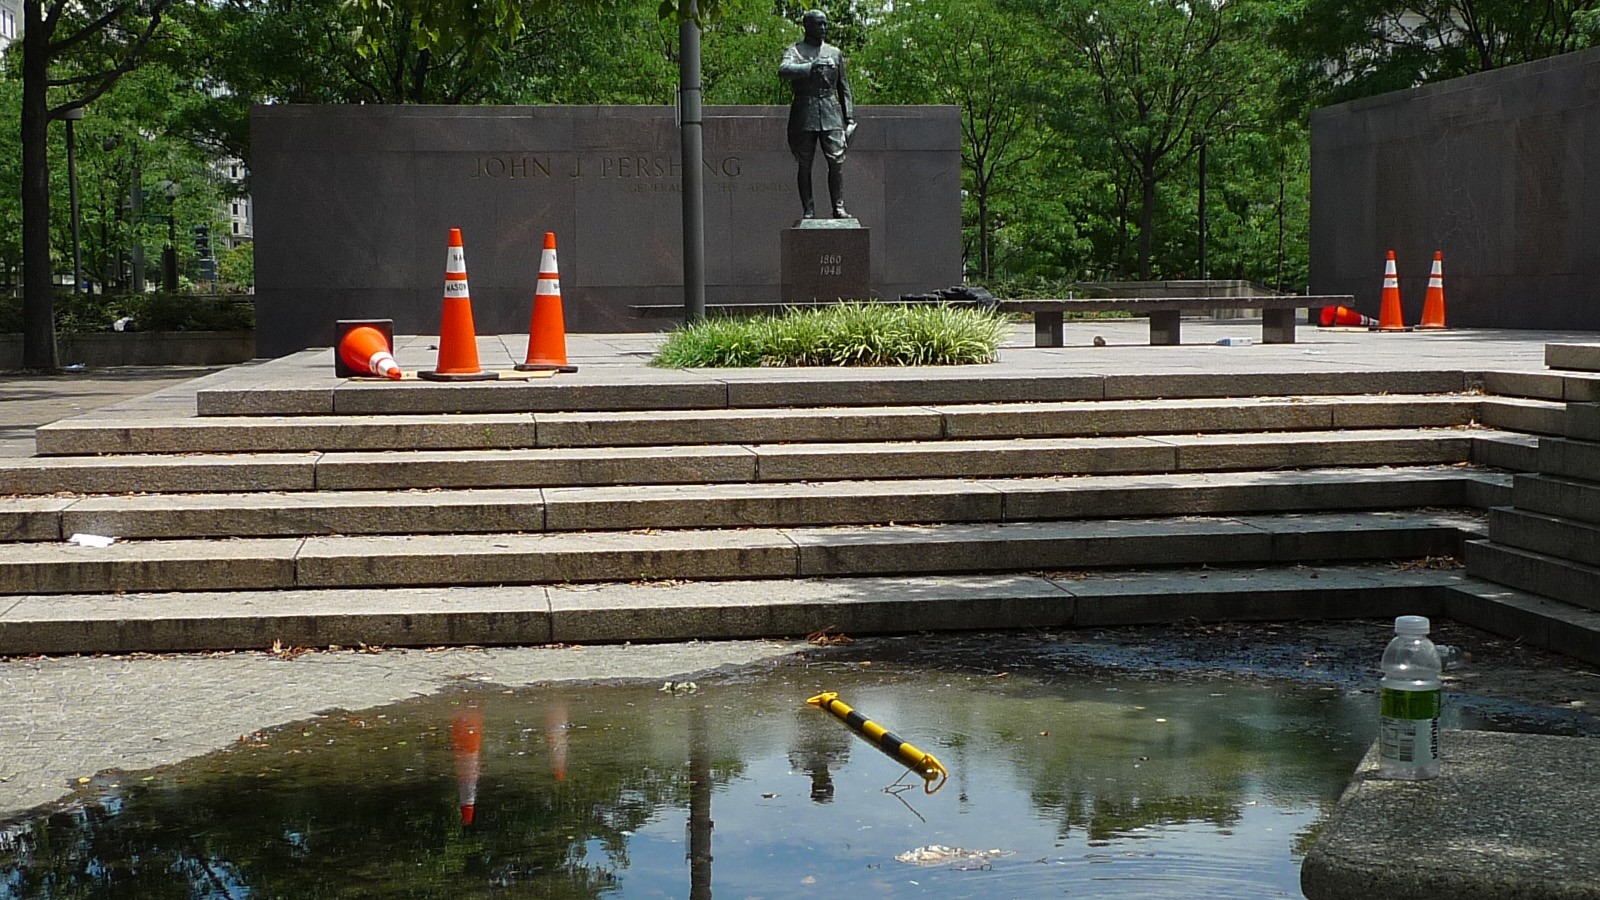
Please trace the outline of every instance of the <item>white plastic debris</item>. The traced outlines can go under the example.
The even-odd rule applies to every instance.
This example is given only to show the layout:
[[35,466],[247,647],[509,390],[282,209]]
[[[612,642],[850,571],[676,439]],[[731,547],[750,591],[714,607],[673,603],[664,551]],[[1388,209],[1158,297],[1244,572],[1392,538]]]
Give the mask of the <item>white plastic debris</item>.
[[928,845],[907,851],[896,856],[896,860],[903,863],[915,865],[930,865],[951,862],[973,861],[982,862],[1009,855],[1010,851],[996,849],[986,850],[975,850],[939,845]]
[[1226,337],[1215,341],[1218,346],[1249,346],[1253,343],[1252,339],[1245,337]]
[[68,538],[68,543],[83,547],[102,548],[111,546],[117,539],[113,537],[83,533],[76,533]]

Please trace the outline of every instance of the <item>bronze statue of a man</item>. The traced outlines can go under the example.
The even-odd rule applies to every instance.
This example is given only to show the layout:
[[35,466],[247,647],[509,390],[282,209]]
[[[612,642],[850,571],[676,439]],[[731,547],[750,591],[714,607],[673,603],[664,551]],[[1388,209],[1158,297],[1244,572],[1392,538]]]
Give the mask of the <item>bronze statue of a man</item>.
[[819,10],[810,10],[803,15],[804,39],[787,48],[779,67],[779,76],[789,83],[794,95],[788,122],[788,143],[798,163],[798,188],[805,218],[815,218],[812,182],[812,168],[817,145],[821,145],[828,169],[828,181],[833,217],[849,218],[843,204],[842,167],[849,141],[855,129],[853,100],[845,69],[845,59],[837,47],[825,43],[828,23],[826,14]]

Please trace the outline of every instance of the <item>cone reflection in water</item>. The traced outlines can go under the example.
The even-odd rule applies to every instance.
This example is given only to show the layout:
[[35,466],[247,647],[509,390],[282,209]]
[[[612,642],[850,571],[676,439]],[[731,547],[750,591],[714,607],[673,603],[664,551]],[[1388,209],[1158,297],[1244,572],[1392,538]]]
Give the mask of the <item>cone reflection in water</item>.
[[1445,303],[1442,276],[1442,251],[1436,251],[1433,259],[1422,316],[1419,329],[1440,330],[1448,328],[1445,322]]
[[1382,300],[1377,331],[1403,331],[1408,330],[1404,324],[1399,292],[1395,252],[1389,249],[1386,260],[1382,290]]
[[379,329],[369,326],[359,326],[346,333],[339,345],[340,358],[349,369],[356,372],[386,377],[392,380],[400,380],[402,373],[383,334]]
[[452,718],[451,731],[451,741],[458,791],[460,813],[463,825],[469,826],[474,822],[477,799],[477,790],[480,772],[480,757],[483,720],[482,711],[476,707],[468,707],[458,711]]
[[552,701],[546,713],[546,738],[549,752],[552,775],[556,781],[565,781],[567,776],[569,718],[565,702],[558,699]]

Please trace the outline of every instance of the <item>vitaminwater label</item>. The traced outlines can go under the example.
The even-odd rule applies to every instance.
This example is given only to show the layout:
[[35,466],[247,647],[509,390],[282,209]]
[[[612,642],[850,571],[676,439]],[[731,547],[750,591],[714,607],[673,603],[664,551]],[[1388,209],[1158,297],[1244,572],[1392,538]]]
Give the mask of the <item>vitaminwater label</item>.
[[1411,765],[1430,765],[1438,760],[1438,728],[1442,702],[1441,691],[1405,691],[1383,688],[1380,692],[1380,757],[1385,760]]

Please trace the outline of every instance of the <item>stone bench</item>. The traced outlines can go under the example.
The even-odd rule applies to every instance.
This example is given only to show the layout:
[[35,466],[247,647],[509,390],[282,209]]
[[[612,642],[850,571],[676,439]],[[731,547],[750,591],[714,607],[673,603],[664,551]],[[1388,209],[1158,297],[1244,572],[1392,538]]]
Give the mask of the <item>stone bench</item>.
[[[776,315],[792,310],[818,309],[837,305],[841,300],[819,301],[801,302],[770,302],[707,303],[705,310],[707,316],[739,316]],[[628,307],[633,318],[652,319],[683,319],[684,307],[681,303],[667,304],[632,305]],[[974,305],[974,301],[938,300],[883,299],[860,301],[866,303],[903,306],[908,305],[954,305],[963,306]]]
[[1119,311],[1148,316],[1150,323],[1150,345],[1180,345],[1180,318],[1183,313],[1235,309],[1262,309],[1263,343],[1295,343],[1295,313],[1297,309],[1354,304],[1351,295],[1319,295],[1312,296],[1161,297],[1003,300],[997,305],[1000,310],[1010,312],[1031,312],[1034,317],[1036,347],[1063,347],[1063,314],[1069,312],[1098,312]]

